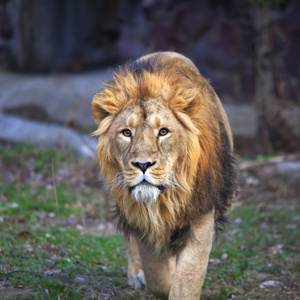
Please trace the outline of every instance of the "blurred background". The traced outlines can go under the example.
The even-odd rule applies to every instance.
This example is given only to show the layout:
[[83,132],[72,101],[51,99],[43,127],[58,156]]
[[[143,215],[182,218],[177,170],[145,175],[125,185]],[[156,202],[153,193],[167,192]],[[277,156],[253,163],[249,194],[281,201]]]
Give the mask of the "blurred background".
[[[252,157],[260,153],[269,154],[275,151],[294,151],[299,148],[300,108],[300,63],[298,58],[300,51],[300,1],[284,0],[273,0],[269,1],[251,0],[204,1],[194,0],[185,1],[175,0],[91,0],[87,1],[77,0],[0,0],[0,111],[10,115],[17,115],[38,121],[67,125],[79,129],[92,127],[94,123],[90,111],[90,102],[93,96],[101,87],[103,81],[110,78],[112,67],[129,59],[134,59],[151,52],[160,51],[174,51],[184,54],[194,62],[204,77],[208,78],[224,104],[229,116],[236,142],[237,151]],[[8,134],[3,133],[2,138],[8,139]]]
[[110,213],[114,203],[105,189],[95,158],[96,141],[88,135],[96,128],[91,112],[91,99],[112,76],[113,69],[119,64],[156,51],[176,51],[191,59],[216,90],[227,112],[233,133],[238,163],[238,198],[230,215],[231,223],[214,247],[210,258],[202,299],[300,299],[300,58],[300,1],[290,0],[0,0],[0,299],[156,299],[144,289],[138,292],[129,287],[126,280],[127,264],[124,241],[117,233],[116,223]]

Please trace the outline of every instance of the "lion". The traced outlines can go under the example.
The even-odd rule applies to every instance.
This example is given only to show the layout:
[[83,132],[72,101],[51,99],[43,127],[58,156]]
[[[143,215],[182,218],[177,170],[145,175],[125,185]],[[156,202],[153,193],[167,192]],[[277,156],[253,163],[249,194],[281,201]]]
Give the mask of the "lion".
[[145,285],[153,294],[162,299],[199,299],[214,238],[226,222],[226,213],[232,204],[236,187],[232,134],[226,114],[218,97],[207,80],[202,77],[193,62],[182,55],[171,52],[158,52],[143,57],[118,68],[114,73],[112,81],[105,84],[103,88],[92,100],[92,112],[98,127],[94,134],[99,137],[97,149],[97,156],[101,172],[108,187],[116,200],[116,215],[118,219],[118,228],[124,232],[128,258],[128,283],[137,289]]

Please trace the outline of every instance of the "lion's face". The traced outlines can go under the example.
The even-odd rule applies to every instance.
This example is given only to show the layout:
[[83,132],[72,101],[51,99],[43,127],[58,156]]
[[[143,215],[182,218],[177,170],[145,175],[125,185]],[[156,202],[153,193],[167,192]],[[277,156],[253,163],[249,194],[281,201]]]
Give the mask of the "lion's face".
[[130,101],[124,106],[111,125],[107,133],[111,144],[112,155],[116,158],[119,163],[117,176],[112,180],[112,184],[123,185],[134,197],[136,201],[156,201],[159,195],[172,186],[176,185],[176,168],[178,159],[183,155],[185,139],[184,132],[184,128],[176,118],[170,108],[161,99],[149,99],[142,102]]

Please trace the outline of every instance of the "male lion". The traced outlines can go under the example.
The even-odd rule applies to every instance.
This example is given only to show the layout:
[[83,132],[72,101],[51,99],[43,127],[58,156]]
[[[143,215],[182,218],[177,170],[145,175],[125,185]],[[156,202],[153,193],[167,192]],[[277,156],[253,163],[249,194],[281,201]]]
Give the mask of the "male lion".
[[99,137],[97,155],[102,174],[116,200],[116,212],[119,228],[124,232],[128,256],[128,282],[136,289],[144,285],[157,296],[163,299],[199,299],[214,236],[226,219],[225,213],[231,205],[231,201],[235,188],[235,173],[232,150],[233,146],[231,131],[226,115],[219,99],[207,80],[202,77],[193,63],[182,55],[170,52],[160,52],[145,56],[136,61],[119,68],[114,74],[113,80],[94,96],[92,103],[92,111],[98,127],[94,134]]

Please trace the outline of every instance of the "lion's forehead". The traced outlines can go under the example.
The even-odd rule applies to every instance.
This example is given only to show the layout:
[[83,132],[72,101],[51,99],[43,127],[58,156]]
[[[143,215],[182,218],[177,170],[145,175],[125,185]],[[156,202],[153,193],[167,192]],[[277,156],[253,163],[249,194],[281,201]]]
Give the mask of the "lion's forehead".
[[133,105],[132,104],[124,107],[122,112],[119,117],[119,125],[126,126],[130,128],[135,128],[140,127],[146,124],[152,128],[159,129],[163,126],[167,126],[168,122],[174,119],[173,113],[168,107],[157,100],[143,100],[145,101],[140,101]]

